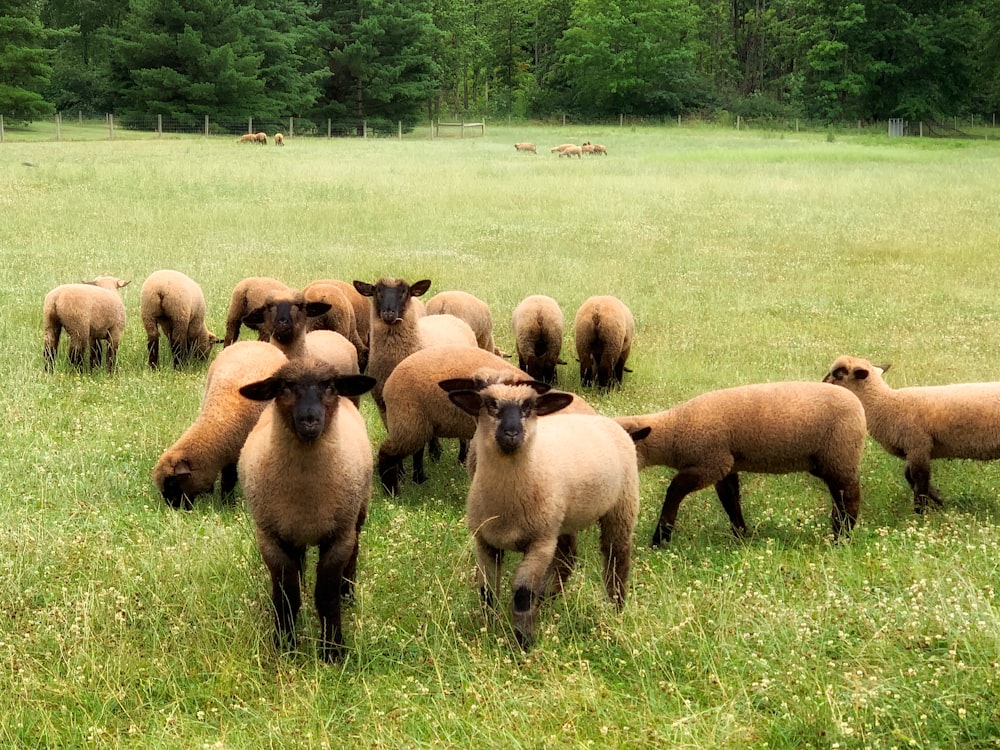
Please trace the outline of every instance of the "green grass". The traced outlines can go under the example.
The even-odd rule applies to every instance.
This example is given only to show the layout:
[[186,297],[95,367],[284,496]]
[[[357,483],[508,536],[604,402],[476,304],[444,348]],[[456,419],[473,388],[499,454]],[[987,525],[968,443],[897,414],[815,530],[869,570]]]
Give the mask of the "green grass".
[[[736,542],[711,490],[686,498],[669,548],[647,548],[670,472],[646,471],[628,604],[617,614],[603,598],[594,532],[581,538],[582,563],[563,598],[544,604],[536,649],[519,653],[507,617],[484,618],[471,585],[472,547],[462,519],[466,480],[450,446],[425,483],[389,500],[376,491],[363,535],[357,600],[347,615],[348,658],[332,668],[316,659],[316,614],[305,598],[302,653],[279,655],[272,647],[267,579],[244,508],[208,497],[189,513],[167,509],[149,479],[150,467],[195,417],[206,368],[148,373],[138,309],[139,285],[152,270],[176,267],[199,281],[208,297],[210,327],[221,334],[230,290],[245,275],[274,275],[296,286],[320,277],[373,280],[384,273],[470,291],[491,303],[499,347],[512,351],[508,315],[523,296],[541,291],[558,298],[568,318],[589,294],[616,293],[637,315],[637,343],[623,390],[591,400],[606,415],[656,411],[709,389],[769,380],[821,378],[836,355],[851,353],[893,363],[893,386],[996,379],[1000,338],[995,261],[1000,225],[1000,151],[992,141],[940,141],[682,128],[649,129],[509,127],[471,139],[290,140],[284,149],[237,145],[228,137],[123,138],[109,141],[7,139],[0,148],[0,334],[5,397],[0,408],[0,744],[6,747],[290,748],[547,747],[823,748],[994,747],[1000,734],[1000,614],[997,601],[1000,466],[939,461],[933,471],[948,506],[915,518],[900,464],[871,443],[864,459],[862,520],[849,544],[829,543],[829,499],[820,483],[806,476],[744,477],[744,509],[753,536]],[[116,374],[77,375],[61,360],[52,376],[42,374],[40,303],[49,288],[104,272],[133,280],[124,295],[129,317]],[[607,145],[610,156],[568,161],[547,153],[552,144],[589,139]],[[374,447],[384,434],[369,400],[363,405]],[[539,144],[538,156],[513,152],[521,139]],[[578,375],[568,366],[563,384],[578,391]]]

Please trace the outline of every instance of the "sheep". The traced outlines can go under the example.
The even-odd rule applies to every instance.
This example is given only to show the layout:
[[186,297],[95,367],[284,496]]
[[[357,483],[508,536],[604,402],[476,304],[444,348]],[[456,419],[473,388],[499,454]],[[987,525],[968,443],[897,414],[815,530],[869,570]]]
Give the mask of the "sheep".
[[495,346],[493,335],[493,324],[490,309],[487,303],[472,294],[462,291],[444,291],[435,295],[426,302],[426,315],[450,314],[465,321],[473,329],[478,347],[499,356],[505,356]]
[[303,288],[303,292],[308,298],[314,285],[332,285],[341,290],[354,309],[355,321],[359,338],[367,349],[369,343],[370,321],[370,314],[371,304],[368,298],[360,294],[352,284],[341,280],[333,279],[322,279],[310,283]]
[[270,376],[288,360],[277,347],[264,342],[244,341],[223,349],[210,364],[198,417],[172,446],[165,450],[152,470],[153,482],[166,502],[172,507],[190,509],[198,496],[212,492],[217,477],[221,474],[220,494],[224,497],[232,493],[237,481],[236,465],[243,444],[265,406],[239,397],[238,390],[243,386]]
[[[356,349],[358,363],[363,373],[367,365],[368,349],[367,343],[360,335],[354,306],[340,286],[331,282],[315,281],[303,288],[302,293],[307,302],[323,302],[331,305],[327,312],[309,319],[307,325],[307,330],[329,330],[338,332],[348,339]],[[361,299],[364,306],[364,318],[368,321],[368,300],[356,293],[352,286],[351,290]]]
[[582,153],[591,154],[598,154],[607,155],[607,150],[605,146],[598,144],[594,144],[588,141],[581,145]]
[[371,298],[369,356],[367,372],[378,381],[371,392],[383,423],[385,423],[385,407],[382,393],[386,380],[395,366],[407,356],[422,348],[452,343],[466,343],[473,348],[477,346],[475,334],[465,322],[451,315],[422,316],[414,300],[425,293],[431,284],[430,280],[421,280],[410,284],[399,278],[382,277],[375,284],[354,280],[354,286],[361,295]]
[[258,145],[267,145],[267,137],[266,133],[262,132],[255,133],[255,139]]
[[44,370],[53,372],[62,330],[65,329],[71,340],[68,355],[70,363],[78,369],[82,369],[89,350],[89,366],[92,371],[100,366],[102,354],[101,341],[107,341],[105,361],[108,372],[113,371],[116,364],[117,352],[126,321],[126,311],[118,291],[130,282],[111,276],[100,276],[90,281],[61,285],[51,290],[45,297],[43,303],[43,348]]
[[[252,311],[262,306],[267,300],[269,294],[279,291],[288,291],[289,287],[279,280],[269,277],[258,277],[245,278],[236,284],[233,290],[227,314],[226,327],[226,333],[224,339],[224,347],[228,347],[238,340],[241,325],[245,316]],[[266,341],[266,334],[258,330],[258,339]],[[257,330],[255,326],[247,325],[252,330]]]
[[640,469],[659,464],[678,470],[668,486],[652,541],[654,547],[670,541],[680,503],[687,494],[713,485],[730,520],[733,533],[740,538],[747,530],[740,503],[739,472],[775,474],[807,471],[825,482],[833,500],[832,523],[834,539],[854,528],[860,508],[859,466],[865,443],[865,415],[860,403],[826,384],[790,381],[740,386],[707,392],[662,412],[615,418],[628,433],[651,426],[651,435],[636,444]]
[[890,454],[906,461],[904,476],[913,493],[915,513],[924,513],[928,498],[938,505],[943,505],[941,495],[931,484],[930,460],[940,458],[960,458],[980,460],[1000,459],[1000,383],[994,382],[891,388],[881,377],[890,365],[874,365],[868,360],[851,356],[841,356],[835,360],[824,380],[847,389],[859,399],[865,410],[868,434]]
[[553,385],[557,382],[556,366],[567,364],[559,357],[562,345],[564,319],[562,311],[555,299],[545,295],[530,295],[520,302],[514,310],[511,321],[519,367],[536,380]]
[[206,303],[203,292],[195,281],[181,272],[170,270],[160,270],[151,274],[143,283],[140,294],[140,308],[142,321],[147,335],[148,364],[151,370],[159,368],[159,348],[160,328],[170,342],[174,368],[179,368],[184,359],[192,358],[205,359],[211,352],[212,345],[221,341],[205,326]]
[[527,142],[514,143],[515,150],[519,152],[529,152],[537,154],[536,146],[533,143]]
[[374,385],[374,379],[363,375],[344,375],[319,359],[301,358],[284,364],[273,376],[242,386],[238,392],[253,404],[271,403],[245,442],[238,461],[238,475],[254,525],[259,550],[270,574],[276,646],[296,647],[296,621],[301,602],[300,586],[307,547],[319,546],[314,598],[321,625],[321,657],[328,662],[342,658],[344,647],[340,599],[352,596],[359,548],[359,535],[366,518],[371,489],[373,461],[365,423],[359,412],[345,397],[359,397]]
[[560,158],[564,157],[571,158],[575,156],[582,159],[582,149],[580,146],[570,145],[560,151],[558,155]]
[[562,153],[565,149],[570,148],[576,148],[575,144],[569,143],[565,143],[554,147],[550,149],[550,153]]
[[243,135],[237,139],[237,143],[252,143],[256,144],[257,140],[256,135],[252,133],[248,133]]
[[274,146],[284,146],[284,137],[282,133],[279,132],[274,134]]
[[579,362],[581,384],[586,387],[596,383],[599,388],[606,389],[621,385],[624,373],[630,371],[625,366],[631,351],[635,328],[634,317],[629,309],[621,300],[609,295],[591,296],[582,303],[575,316],[575,344]]
[[[492,384],[481,390],[451,390],[450,401],[478,420],[473,440],[479,460],[466,500],[466,524],[474,538],[478,581],[483,600],[489,607],[495,599],[505,550],[524,553],[513,579],[513,611],[517,641],[526,650],[533,642],[538,605],[554,572],[557,590],[563,587],[574,566],[577,532],[598,523],[607,595],[619,609],[623,606],[630,563],[633,530],[639,510],[639,485],[636,450],[629,435],[610,418],[596,415],[555,414],[573,401],[571,393],[538,392],[532,384]],[[543,392],[549,386],[538,383]]]

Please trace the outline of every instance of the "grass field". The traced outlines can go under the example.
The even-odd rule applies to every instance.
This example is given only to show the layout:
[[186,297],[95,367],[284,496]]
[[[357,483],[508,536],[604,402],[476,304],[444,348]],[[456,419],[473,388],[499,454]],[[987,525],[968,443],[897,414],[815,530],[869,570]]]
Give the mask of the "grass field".
[[[655,551],[647,546],[671,472],[646,470],[628,603],[617,614],[602,594],[596,533],[583,534],[581,566],[564,597],[544,604],[537,647],[520,653],[505,614],[485,620],[471,584],[472,545],[462,519],[467,482],[450,446],[425,483],[389,500],[376,490],[362,540],[357,599],[345,618],[349,657],[332,668],[316,658],[316,617],[308,595],[302,610],[302,652],[278,655],[272,646],[268,582],[244,507],[209,497],[187,513],[166,508],[149,479],[150,468],[196,416],[206,366],[148,372],[137,301],[142,280],[155,269],[176,268],[199,280],[208,298],[210,327],[221,335],[231,287],[246,275],[272,275],[298,287],[316,278],[432,278],[432,291],[464,288],[491,303],[499,347],[512,351],[508,317],[519,299],[537,291],[558,298],[568,318],[589,294],[615,293],[636,313],[637,342],[623,389],[608,395],[587,394],[605,415],[656,411],[710,389],[758,381],[821,378],[837,355],[851,353],[894,364],[886,377],[893,386],[999,379],[1000,315],[996,262],[1000,229],[1000,149],[994,141],[940,141],[715,130],[491,128],[485,139],[290,140],[284,148],[236,145],[231,138],[186,137],[55,142],[11,137],[0,146],[0,370],[4,384],[0,487],[0,746],[11,747],[245,748],[563,748],[986,748],[1000,745],[1000,617],[996,590],[1000,560],[1000,465],[955,461],[933,466],[947,506],[917,518],[899,463],[871,442],[863,462],[861,521],[849,543],[831,544],[829,496],[810,476],[744,477],[744,510],[753,536],[739,543],[711,490],[685,500],[671,545]],[[129,317],[116,374],[74,375],[62,357],[53,376],[42,371],[41,304],[50,287],[104,273],[133,280],[123,293]],[[567,161],[547,152],[556,143],[589,140],[607,144],[609,156]],[[368,399],[363,406],[374,448],[384,433]],[[537,142],[539,155],[514,153],[513,142]],[[579,391],[572,365],[562,383]]]

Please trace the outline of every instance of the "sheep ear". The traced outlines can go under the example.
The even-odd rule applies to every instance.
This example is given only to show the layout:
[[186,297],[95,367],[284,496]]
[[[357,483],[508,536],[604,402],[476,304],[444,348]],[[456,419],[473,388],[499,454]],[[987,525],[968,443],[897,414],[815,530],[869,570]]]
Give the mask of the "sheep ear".
[[369,283],[357,280],[353,280],[353,287],[362,295],[368,297],[375,297],[375,286]]
[[552,385],[535,380],[529,380],[525,381],[514,381],[510,383],[510,385],[525,386],[531,387],[536,393],[541,394],[547,393],[552,390]]
[[638,442],[649,436],[652,427],[646,426],[644,427],[631,427],[626,429],[626,431],[634,442]]
[[319,301],[315,301],[311,302],[306,302],[304,306],[305,313],[307,317],[318,317],[329,311],[333,307],[330,303]]
[[415,282],[411,285],[410,284],[409,292],[411,296],[420,296],[427,292],[431,285],[431,280],[426,279]]
[[121,289],[122,288],[130,284],[130,280],[124,280],[118,279],[117,282],[117,288]]
[[192,472],[190,464],[186,459],[177,462],[174,467],[171,476],[175,478],[180,477],[189,476]]
[[471,390],[458,390],[449,392],[448,396],[451,402],[468,414],[474,417],[478,417],[483,403],[482,399],[478,392]]
[[868,375],[870,374],[868,369],[860,367],[853,369],[852,374],[855,380],[862,380],[867,379]]
[[573,401],[573,394],[562,392],[551,392],[540,395],[535,401],[535,413],[539,416],[543,416],[557,412],[565,408]]
[[242,319],[242,324],[249,326],[258,326],[263,324],[268,306],[264,305],[246,314]]
[[478,390],[478,384],[473,378],[453,378],[444,380],[438,382],[438,386],[448,393],[460,390],[468,390],[473,391]]
[[338,393],[343,396],[350,397],[359,396],[370,391],[376,384],[376,379],[372,377],[364,375],[345,375],[334,378],[334,384]]
[[283,386],[283,382],[280,378],[272,377],[260,381],[242,386],[239,390],[240,394],[246,398],[256,401],[267,401],[273,399],[279,392]]
[[879,374],[882,374],[890,368],[891,364],[886,364],[882,365],[873,365],[874,368],[879,371]]

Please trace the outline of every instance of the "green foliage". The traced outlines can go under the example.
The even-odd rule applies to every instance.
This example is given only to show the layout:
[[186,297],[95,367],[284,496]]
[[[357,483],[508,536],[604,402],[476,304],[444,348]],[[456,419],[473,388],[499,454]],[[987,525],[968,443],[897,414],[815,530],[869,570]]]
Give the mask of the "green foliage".
[[53,106],[43,98],[41,92],[47,84],[51,73],[50,54],[45,45],[52,35],[41,24],[33,3],[16,1],[0,4],[0,112],[12,119],[27,122],[43,117],[53,112]]

